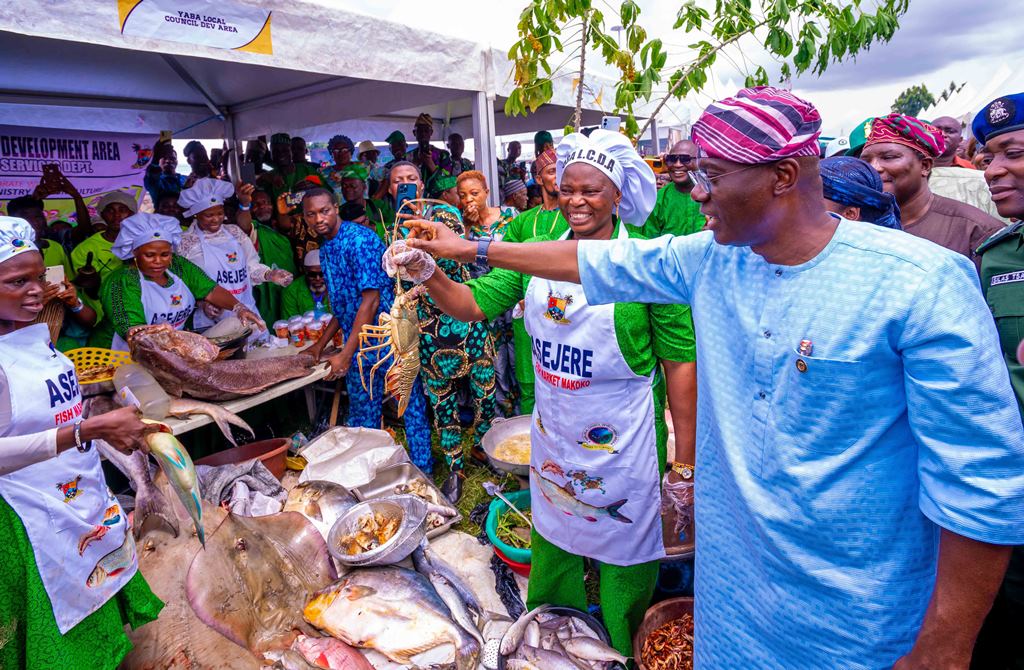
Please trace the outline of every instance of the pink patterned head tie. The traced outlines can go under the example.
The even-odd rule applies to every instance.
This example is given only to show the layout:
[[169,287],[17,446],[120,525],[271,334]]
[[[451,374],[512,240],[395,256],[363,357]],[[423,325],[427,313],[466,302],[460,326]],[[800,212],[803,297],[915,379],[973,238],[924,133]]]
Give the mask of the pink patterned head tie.
[[756,87],[741,90],[733,97],[714,102],[706,108],[691,130],[691,138],[705,156],[722,159],[742,164],[758,164],[774,162],[788,157],[820,156],[819,141],[821,118],[815,107],[788,91],[772,87]]

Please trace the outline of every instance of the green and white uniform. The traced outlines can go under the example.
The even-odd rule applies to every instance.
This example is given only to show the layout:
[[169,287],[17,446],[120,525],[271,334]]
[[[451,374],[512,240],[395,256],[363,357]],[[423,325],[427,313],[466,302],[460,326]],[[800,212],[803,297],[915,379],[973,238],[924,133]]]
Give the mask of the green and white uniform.
[[86,263],[89,253],[93,252],[92,264],[99,274],[101,279],[105,281],[110,274],[123,267],[124,262],[112,253],[113,242],[107,240],[100,232],[88,237],[72,250],[71,263],[76,271],[80,270]]
[[168,273],[172,281],[165,287],[143,277],[135,267],[125,267],[109,277],[101,286],[101,297],[105,318],[98,326],[90,340],[90,346],[110,347],[125,340],[129,329],[136,326],[170,323],[177,329],[187,329],[196,302],[205,298],[218,285],[201,269],[187,259],[174,255]]
[[[481,310],[489,319],[525,299],[526,328],[531,338],[534,366],[538,378],[531,444],[531,507],[536,528],[529,605],[544,603],[586,607],[582,556],[602,561],[602,609],[615,647],[626,651],[655,586],[658,559],[664,556],[660,516],[660,476],[666,462],[665,381],[658,360],[690,362],[695,358],[693,331],[688,309],[678,305],[649,305],[633,303],[589,305],[580,284],[543,280],[499,269],[468,283]],[[643,237],[639,229],[616,223],[612,238]]]
[[[551,236],[557,237],[569,230],[569,226],[558,208],[547,210],[539,206],[523,212],[508,224],[502,242],[524,242],[538,237]],[[534,375],[531,350],[531,342],[525,328],[522,308],[513,311],[513,337],[515,357],[515,370],[520,389],[520,408],[523,413],[532,413],[534,405]]]
[[[260,223],[255,223],[255,242],[261,263],[273,269],[283,269],[295,276],[296,268],[291,243],[287,237],[268,226]],[[264,282],[254,288],[255,299],[260,315],[267,324],[272,324],[283,317],[281,307],[284,288],[272,282]]]

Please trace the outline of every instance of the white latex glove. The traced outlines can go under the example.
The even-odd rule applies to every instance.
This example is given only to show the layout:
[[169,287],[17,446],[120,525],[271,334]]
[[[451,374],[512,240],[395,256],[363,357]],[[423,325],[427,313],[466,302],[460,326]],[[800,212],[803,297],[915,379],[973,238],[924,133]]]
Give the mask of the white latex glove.
[[432,276],[436,268],[436,263],[431,255],[422,250],[409,248],[404,240],[398,240],[391,245],[384,254],[382,261],[382,266],[386,273],[391,277],[398,275],[401,279],[418,284],[425,282]]
[[211,319],[218,319],[224,311],[222,309],[206,301],[202,301],[201,303],[204,314]]
[[282,287],[286,287],[290,285],[294,278],[290,272],[280,269],[276,269],[267,274],[268,280],[275,284]]

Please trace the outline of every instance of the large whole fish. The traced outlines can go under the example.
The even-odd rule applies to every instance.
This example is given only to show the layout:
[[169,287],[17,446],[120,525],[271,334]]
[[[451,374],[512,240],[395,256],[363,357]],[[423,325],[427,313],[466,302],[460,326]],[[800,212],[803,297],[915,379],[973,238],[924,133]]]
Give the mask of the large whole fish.
[[472,591],[436,553],[431,550],[425,540],[424,543],[413,552],[413,559],[416,570],[428,579],[451,613],[453,619],[483,647],[485,643],[479,631],[477,620],[483,617],[483,609]]
[[258,655],[271,650],[283,651],[289,649],[299,633],[316,634],[302,618],[303,608],[312,595],[329,584],[336,577],[325,542],[315,527],[300,514],[292,511],[254,518],[229,514],[207,541],[206,549],[197,553],[188,570],[186,589],[189,600],[199,619],[239,645]]
[[445,644],[453,644],[455,651],[455,666],[457,670],[476,668],[480,647],[476,640],[452,620],[450,611],[424,576],[404,568],[389,566],[353,570],[339,581],[319,593],[309,601],[304,610],[306,621],[353,646],[375,649],[395,662],[405,665],[413,664],[412,657]]
[[[153,454],[180,501],[190,515],[201,544],[205,546],[205,534],[202,522],[202,510],[198,480],[194,465],[187,451],[165,425],[166,432],[153,433],[147,436],[146,440],[150,453]],[[148,423],[158,423],[145,420]]]
[[[134,628],[128,633],[133,647],[119,667],[134,670],[259,670],[264,666],[256,657],[198,619],[187,597],[185,584],[188,565],[201,549],[198,537],[190,532],[176,536],[165,533],[149,533],[138,545],[138,567],[153,591],[165,604],[158,619],[144,626]],[[166,496],[167,503],[165,513],[177,523],[188,524],[189,516],[170,492],[166,478],[159,472],[153,485]],[[207,535],[211,535],[227,516],[227,511],[207,501],[203,501],[203,519]]]
[[546,478],[531,465],[531,470],[536,477],[538,487],[546,500],[555,507],[567,515],[579,517],[591,522],[596,522],[600,516],[606,516],[623,523],[632,523],[632,520],[620,513],[619,509],[626,503],[627,499],[618,500],[605,506],[597,507],[580,500],[576,495],[570,484],[560,485]]
[[307,662],[319,668],[326,668],[332,670],[374,670],[373,667],[359,651],[341,641],[331,637],[317,638],[300,635],[292,646],[292,650],[300,653]]
[[133,359],[146,368],[169,394],[178,397],[185,394],[194,398],[217,401],[228,400],[255,394],[283,381],[306,376],[314,365],[313,357],[304,354],[255,360],[217,360],[209,358],[209,342],[200,335],[175,330],[164,324],[164,328],[157,326],[139,329],[129,334],[129,344]]
[[300,513],[312,522],[325,538],[335,521],[359,501],[343,486],[329,481],[312,480],[305,482],[300,482],[289,491],[288,497],[282,511]]

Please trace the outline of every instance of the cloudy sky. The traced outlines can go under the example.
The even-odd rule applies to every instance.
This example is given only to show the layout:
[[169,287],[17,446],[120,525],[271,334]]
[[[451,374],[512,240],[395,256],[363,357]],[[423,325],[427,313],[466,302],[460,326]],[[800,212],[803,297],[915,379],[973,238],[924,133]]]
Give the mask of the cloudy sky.
[[[1016,71],[1024,54],[1024,44],[1018,38],[1020,21],[1024,16],[1024,3],[1014,0],[910,0],[910,8],[901,21],[901,27],[891,42],[875,46],[855,61],[832,66],[823,77],[805,77],[794,82],[794,91],[815,103],[822,113],[826,135],[846,132],[865,117],[888,112],[893,100],[908,86],[924,83],[934,92],[949,86],[951,81],[968,82],[980,90],[1004,62]],[[526,3],[520,0],[435,0],[431,4],[416,0],[395,0],[354,3],[349,0],[321,0],[321,2],[405,23],[414,21],[425,29],[507,49],[515,39],[517,16]],[[653,36],[660,36],[678,61],[685,57],[685,45],[696,40],[669,30],[681,0],[636,0],[642,9],[641,22]],[[720,59],[722,66],[717,74],[723,93],[730,78],[741,84],[743,79],[735,77],[735,67]],[[748,47],[743,55],[753,64],[771,65],[757,47]],[[685,119],[687,113],[677,107],[675,116]],[[695,99],[694,106],[707,104]]]

